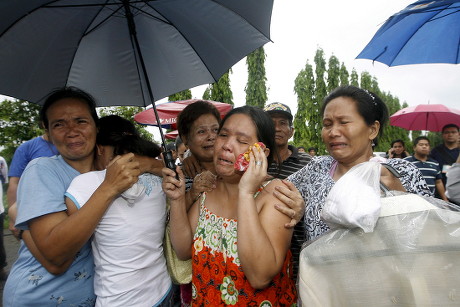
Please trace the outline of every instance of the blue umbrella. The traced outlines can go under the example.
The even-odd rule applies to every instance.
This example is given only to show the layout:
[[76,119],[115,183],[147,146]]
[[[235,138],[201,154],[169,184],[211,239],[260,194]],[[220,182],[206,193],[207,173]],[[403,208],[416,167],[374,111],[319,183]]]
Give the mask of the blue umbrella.
[[421,0],[409,5],[403,10],[390,17],[377,32],[369,43],[357,57],[359,59],[369,59],[383,63],[389,66],[394,66],[411,64],[434,63],[447,63],[458,64],[460,57],[459,53],[460,31],[460,0],[433,1]]

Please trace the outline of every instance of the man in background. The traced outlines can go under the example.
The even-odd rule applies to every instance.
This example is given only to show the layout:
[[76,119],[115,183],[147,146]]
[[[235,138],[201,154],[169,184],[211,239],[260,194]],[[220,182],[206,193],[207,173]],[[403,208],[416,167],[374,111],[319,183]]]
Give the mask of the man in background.
[[4,235],[3,225],[4,223],[4,212],[5,210],[3,200],[3,188],[4,184],[8,183],[8,167],[6,162],[4,158],[0,156],[0,178],[1,182],[0,193],[0,224],[1,222],[0,232],[0,280],[4,281],[8,278],[8,273],[4,270],[7,265],[6,258],[6,254],[3,237]]
[[[299,170],[309,162],[311,158],[308,154],[299,152],[296,147],[288,144],[289,139],[294,135],[294,129],[292,124],[293,120],[293,117],[289,107],[286,105],[278,102],[267,104],[267,106],[263,110],[270,115],[275,126],[275,140],[279,155],[279,159],[275,156],[275,161],[271,164],[268,170],[268,174],[276,178],[284,179],[293,173]],[[303,218],[301,219],[294,228],[293,236],[291,242],[291,250],[293,257],[293,277],[296,281],[299,265],[299,258],[301,246],[305,240],[304,230],[305,226]]]
[[308,148],[308,151],[309,155],[313,157],[314,156],[316,156],[317,152],[317,148],[313,147],[309,147],[311,148]]
[[430,154],[431,158],[437,161],[441,170],[442,176],[442,181],[445,188],[447,179],[446,174],[448,170],[453,164],[457,159],[459,155],[459,127],[455,124],[447,124],[442,129],[442,135],[443,143],[433,148]]
[[32,160],[39,157],[47,157],[59,154],[56,148],[48,139],[48,137],[45,133],[44,135],[36,137],[21,144],[16,150],[13,156],[8,176],[9,176],[9,184],[7,192],[7,196],[9,219],[9,228],[15,237],[18,237],[18,232],[14,225],[16,217],[16,213],[15,206],[17,194],[17,190],[20,178],[28,163]]
[[403,159],[406,160],[414,164],[419,169],[423,176],[428,186],[433,194],[433,196],[436,189],[441,199],[447,201],[447,197],[445,195],[445,188],[442,182],[442,177],[438,162],[433,159],[429,157],[430,149],[430,143],[428,138],[424,136],[420,136],[415,139],[413,148],[414,154],[410,156]]

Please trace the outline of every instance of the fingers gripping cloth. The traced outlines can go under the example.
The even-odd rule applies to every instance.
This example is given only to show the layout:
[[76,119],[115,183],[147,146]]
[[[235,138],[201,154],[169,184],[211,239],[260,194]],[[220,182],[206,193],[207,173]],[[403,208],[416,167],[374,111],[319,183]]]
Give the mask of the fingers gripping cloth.
[[244,170],[245,172],[249,165],[250,156],[250,152],[252,152],[255,148],[259,148],[263,150],[267,147],[262,142],[258,142],[248,147],[247,151],[239,155],[236,160],[234,164],[234,166],[235,170],[243,172]]

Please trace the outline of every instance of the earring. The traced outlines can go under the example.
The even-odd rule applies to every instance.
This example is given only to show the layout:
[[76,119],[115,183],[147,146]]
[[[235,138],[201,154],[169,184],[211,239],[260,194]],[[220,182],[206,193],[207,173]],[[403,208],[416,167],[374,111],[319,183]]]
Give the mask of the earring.
[[373,139],[371,142],[371,146],[374,147],[375,147],[375,144]]

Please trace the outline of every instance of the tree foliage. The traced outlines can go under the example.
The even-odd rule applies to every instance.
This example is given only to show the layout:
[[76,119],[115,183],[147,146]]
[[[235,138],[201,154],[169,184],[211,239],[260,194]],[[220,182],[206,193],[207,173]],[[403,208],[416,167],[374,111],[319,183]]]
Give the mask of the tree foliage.
[[[305,68],[300,71],[295,80],[294,90],[297,96],[298,105],[298,109],[294,119],[294,126],[295,130],[294,139],[295,146],[313,146],[318,147],[320,154],[325,154],[325,148],[321,138],[322,120],[320,116],[320,111],[322,103],[326,95],[338,86],[351,85],[363,88],[373,92],[381,98],[386,104],[389,110],[390,115],[407,106],[405,102],[401,105],[399,99],[390,93],[381,90],[377,79],[366,72],[362,72],[360,76],[353,67],[351,75],[342,61],[341,65],[338,58],[333,55],[329,58],[326,68],[326,62],[323,50],[319,48],[316,52],[314,58],[314,67],[307,62]],[[382,151],[386,152],[390,147],[392,140],[401,139],[406,143],[407,150],[411,150],[411,141],[410,134],[412,134],[412,140],[421,132],[413,131],[410,133],[406,130],[398,127],[387,125],[383,131],[383,136],[379,139],[379,143],[374,151]],[[429,138],[433,139],[432,143],[437,144],[439,143],[438,133],[428,133]]]
[[130,121],[134,124],[141,135],[148,140],[155,141],[153,135],[147,131],[146,126],[141,125],[134,121],[134,115],[146,109],[140,107],[122,106],[120,107],[104,107],[98,108],[98,113],[100,117],[111,115],[117,115],[126,119]]
[[311,109],[314,104],[315,86],[315,82],[312,65],[307,61],[305,68],[301,70],[295,80],[294,90],[297,95],[298,108],[293,124],[295,130],[294,137],[294,142],[296,146],[301,146],[308,147],[312,145],[310,141],[312,137],[312,131],[308,129],[311,118]]
[[[233,94],[230,85],[230,81],[229,74],[232,72],[229,69],[216,83],[212,83],[209,87],[209,98],[206,92],[203,96],[203,99],[210,100],[227,103],[233,105]],[[206,93],[206,98],[204,97]]]
[[209,85],[205,90],[202,97],[203,100],[211,100],[211,85]]
[[182,91],[169,96],[168,99],[170,101],[174,101],[187,100],[192,98],[192,94],[190,89],[189,89]]
[[350,80],[349,79],[350,75],[343,61],[340,67],[340,78],[339,76],[340,82],[340,86],[345,86],[350,84]]
[[35,137],[43,134],[44,132],[40,127],[39,111],[40,107],[39,105],[22,100],[5,100],[0,103],[0,127],[1,131],[0,136],[0,144],[3,148],[1,154],[9,164],[10,163],[15,150],[22,143]]
[[247,84],[245,88],[246,96],[246,104],[263,108],[268,98],[267,93],[266,80],[267,82],[265,67],[265,63],[266,55],[263,47],[260,47],[247,56],[246,61],[248,68],[248,80]]
[[327,92],[331,92],[333,89],[337,88],[340,84],[340,71],[341,73],[340,63],[337,57],[333,55],[329,58],[328,64],[327,75]]

